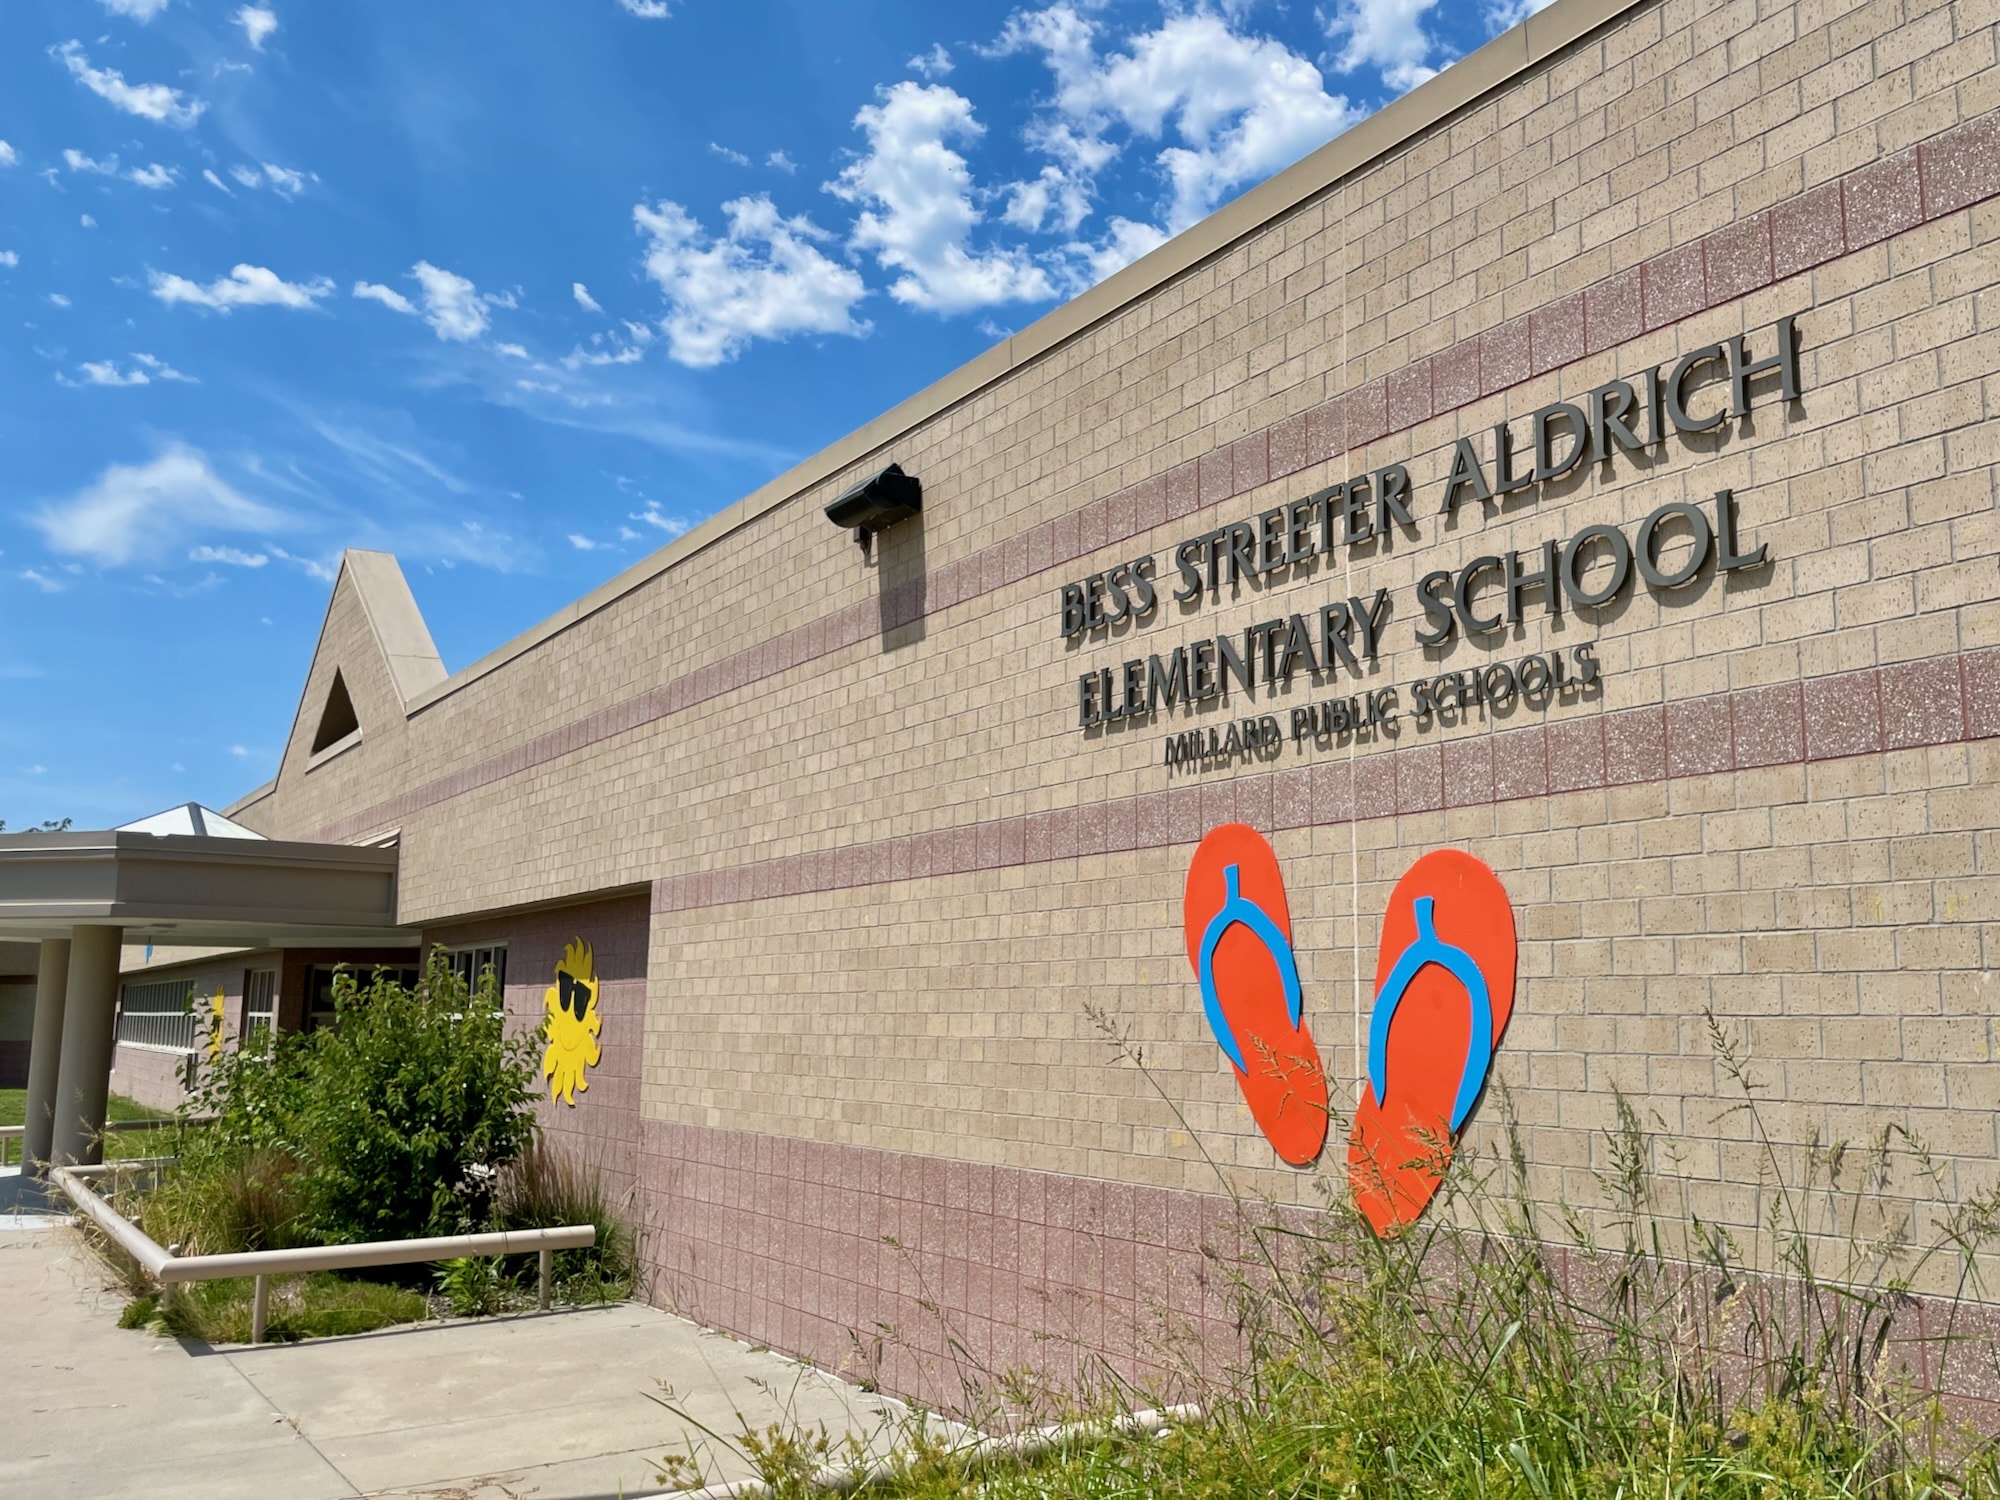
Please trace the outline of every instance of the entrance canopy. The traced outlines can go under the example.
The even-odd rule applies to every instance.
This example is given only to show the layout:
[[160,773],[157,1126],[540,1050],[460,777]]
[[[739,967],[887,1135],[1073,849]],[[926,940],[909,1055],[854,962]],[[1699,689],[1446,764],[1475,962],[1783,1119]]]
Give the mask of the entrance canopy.
[[[192,946],[299,947],[415,947],[420,933],[396,923],[397,849],[268,840],[230,824],[232,832],[159,833],[122,829],[97,832],[34,832],[0,836],[0,941],[67,937],[79,926],[122,926],[126,941]],[[186,817],[183,809],[144,823],[146,827]]]

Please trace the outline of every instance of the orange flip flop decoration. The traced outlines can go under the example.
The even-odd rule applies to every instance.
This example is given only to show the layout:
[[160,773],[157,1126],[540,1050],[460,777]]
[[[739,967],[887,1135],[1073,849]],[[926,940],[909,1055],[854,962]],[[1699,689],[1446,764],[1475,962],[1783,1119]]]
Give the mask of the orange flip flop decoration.
[[1511,904],[1496,874],[1482,862],[1461,850],[1439,850],[1419,858],[1396,884],[1383,923],[1368,1043],[1368,1073],[1350,1135],[1348,1176],[1357,1205],[1379,1236],[1394,1236],[1417,1218],[1435,1195],[1453,1153],[1455,1137],[1481,1094],[1513,1006],[1518,943]]
[[1188,872],[1184,900],[1184,928],[1188,955],[1201,988],[1206,1017],[1258,1125],[1281,1158],[1294,1165],[1307,1165],[1321,1152],[1328,1126],[1328,1089],[1319,1054],[1302,1016],[1303,994],[1293,950],[1288,905],[1276,855],[1260,833],[1243,823],[1212,828],[1198,847]]

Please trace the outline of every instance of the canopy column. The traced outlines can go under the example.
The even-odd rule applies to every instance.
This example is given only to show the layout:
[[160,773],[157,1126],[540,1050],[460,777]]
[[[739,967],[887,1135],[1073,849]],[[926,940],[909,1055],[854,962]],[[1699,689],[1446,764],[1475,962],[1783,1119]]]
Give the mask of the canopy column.
[[22,1161],[24,1171],[32,1171],[49,1160],[52,1144],[71,946],[70,939],[45,939],[40,942],[36,994],[26,1094]]
[[77,926],[72,931],[64,1009],[52,1148],[48,1159],[57,1164],[93,1164],[100,1161],[115,1037],[115,1016],[123,929],[118,926]]

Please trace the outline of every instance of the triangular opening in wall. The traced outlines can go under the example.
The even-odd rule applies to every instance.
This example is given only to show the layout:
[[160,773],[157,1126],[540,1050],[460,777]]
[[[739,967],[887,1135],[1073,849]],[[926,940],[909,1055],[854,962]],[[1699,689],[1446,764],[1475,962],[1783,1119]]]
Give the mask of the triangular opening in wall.
[[323,707],[311,749],[316,754],[341,741],[360,729],[351,698],[340,673],[337,669]]

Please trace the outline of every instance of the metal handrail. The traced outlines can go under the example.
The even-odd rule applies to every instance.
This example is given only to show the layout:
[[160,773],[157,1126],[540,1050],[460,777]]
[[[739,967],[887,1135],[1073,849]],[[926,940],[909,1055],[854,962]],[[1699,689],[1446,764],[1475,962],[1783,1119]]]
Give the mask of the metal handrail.
[[171,1157],[98,1165],[53,1168],[50,1179],[94,1222],[166,1289],[189,1282],[255,1276],[251,1343],[262,1343],[267,1325],[271,1276],[436,1261],[464,1257],[536,1252],[538,1256],[538,1302],[543,1311],[551,1306],[554,1250],[585,1248],[595,1245],[596,1226],[580,1225],[318,1247],[181,1257],[160,1246],[89,1187],[87,1179],[123,1170],[154,1169],[171,1163]]
[[[212,1122],[214,1115],[181,1117],[166,1116],[120,1121],[107,1121],[103,1127],[104,1133],[160,1130],[183,1124],[204,1124]],[[0,1125],[0,1168],[9,1165],[10,1151],[5,1142],[24,1138],[26,1125]]]

